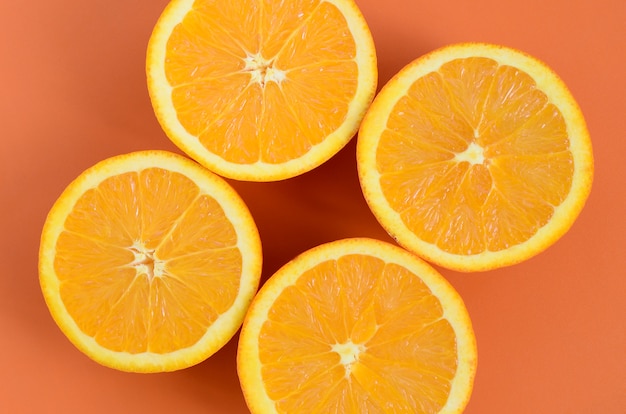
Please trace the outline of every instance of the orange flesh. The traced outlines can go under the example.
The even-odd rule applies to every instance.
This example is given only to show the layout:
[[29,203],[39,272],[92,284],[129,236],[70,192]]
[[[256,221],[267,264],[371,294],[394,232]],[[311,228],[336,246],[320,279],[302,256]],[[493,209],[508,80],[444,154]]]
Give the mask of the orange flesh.
[[451,253],[463,255],[502,250],[525,241],[550,220],[556,206],[562,203],[571,188],[574,166],[564,119],[559,111],[536,86],[534,80],[521,71],[486,58],[465,58],[446,63],[437,71],[418,79],[395,105],[377,149],[377,167],[381,174],[381,187],[391,207],[398,212],[406,225],[423,240]]
[[167,45],[165,68],[168,81],[173,88],[172,100],[180,122],[189,133],[197,137],[207,149],[231,162],[245,164],[258,162],[281,163],[301,156],[342,124],[357,86],[356,46],[342,14],[330,3],[310,0],[300,0],[288,3],[255,1],[244,2],[196,2],[183,21],[173,31]]
[[457,366],[456,336],[449,322],[443,318],[441,304],[420,279],[403,267],[395,264],[387,264],[375,257],[355,254],[324,262],[304,273],[293,286],[287,287],[274,303],[259,334],[259,348],[263,380],[269,397],[277,403],[278,412],[395,412],[399,413],[436,412],[445,404]]
[[114,351],[167,353],[189,346],[198,341],[217,317],[231,306],[237,294],[242,263],[234,229],[215,200],[200,192],[196,184],[180,174],[156,168],[110,177],[81,196],[65,223],[65,229],[58,238],[54,267],[60,282],[60,294],[66,308],[81,330],[104,347]]

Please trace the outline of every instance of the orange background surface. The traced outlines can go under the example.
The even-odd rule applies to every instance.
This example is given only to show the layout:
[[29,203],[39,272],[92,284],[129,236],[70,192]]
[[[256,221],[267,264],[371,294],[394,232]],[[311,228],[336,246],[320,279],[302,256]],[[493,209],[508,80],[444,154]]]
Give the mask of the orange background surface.
[[[357,0],[376,40],[381,85],[409,61],[437,47],[460,41],[485,41],[515,47],[546,61],[565,81],[583,109],[592,136],[596,165],[595,181],[588,203],[569,233],[542,254],[523,263],[500,270],[470,274],[441,270],[462,295],[472,317],[478,343],[479,363],[474,392],[466,413],[585,413],[626,414],[626,218],[626,82],[626,0],[429,1],[407,0]],[[45,306],[38,284],[37,259],[40,231],[49,208],[66,185],[84,169],[109,156],[141,149],[176,149],[160,130],[149,103],[144,74],[145,43],[167,0],[29,0],[0,3],[0,105],[2,149],[0,153],[0,232],[0,413],[246,413],[235,370],[236,337],[208,361],[179,372],[147,375],[123,373],[97,365],[75,349],[56,327]],[[297,178],[277,183],[232,183],[248,204],[258,224],[265,252],[264,279],[295,255],[322,242],[358,235],[390,240],[367,209],[357,182],[354,140],[326,165]]]

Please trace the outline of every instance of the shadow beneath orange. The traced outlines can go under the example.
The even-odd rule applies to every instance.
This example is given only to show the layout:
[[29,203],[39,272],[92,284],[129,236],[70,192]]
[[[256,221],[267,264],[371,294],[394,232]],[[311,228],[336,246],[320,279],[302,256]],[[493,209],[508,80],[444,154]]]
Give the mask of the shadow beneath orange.
[[337,154],[323,165],[303,175],[282,181],[267,183],[259,183],[231,181],[250,209],[258,227],[263,246],[264,259],[263,282],[272,275],[276,270],[302,252],[323,243],[349,237],[370,237],[382,239],[390,239],[388,235],[379,225],[370,211],[362,195],[358,179],[355,155],[356,137]]
[[434,49],[440,45],[438,40],[433,38],[426,33],[420,33],[413,28],[399,25],[392,28],[387,25],[383,27],[378,27],[379,20],[373,20],[370,28],[375,41],[376,51],[377,55],[379,80],[378,89],[384,86],[397,72],[417,58]]
[[171,386],[178,387],[181,394],[185,394],[186,398],[192,398],[197,401],[199,407],[212,407],[212,412],[221,413],[249,413],[240,388],[236,367],[236,357],[239,334],[237,333],[223,348],[203,362],[197,365],[175,373],[165,374],[176,378],[171,381]]

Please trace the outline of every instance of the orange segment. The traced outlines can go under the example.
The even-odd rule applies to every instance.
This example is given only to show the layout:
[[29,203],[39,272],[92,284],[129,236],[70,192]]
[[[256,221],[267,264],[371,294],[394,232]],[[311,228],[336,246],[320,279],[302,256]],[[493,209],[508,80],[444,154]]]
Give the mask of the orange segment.
[[520,262],[546,249],[569,229],[580,212],[590,191],[593,173],[593,158],[590,140],[580,109],[563,83],[546,65],[516,50],[485,44],[460,44],[442,48],[412,62],[385,85],[368,111],[360,130],[357,148],[357,160],[361,185],[369,205],[381,224],[403,246],[440,265],[460,270],[484,270]]
[[190,160],[174,154],[160,151],[145,151],[114,157],[103,161],[83,172],[61,195],[49,213],[42,235],[40,255],[40,280],[45,299],[56,322],[72,342],[87,355],[101,364],[123,370],[146,372],[175,370],[200,362],[215,352],[230,339],[239,328],[248,305],[258,286],[261,268],[260,240],[254,222],[242,200],[226,182]]
[[334,155],[352,138],[376,91],[377,71],[373,41],[365,20],[353,0],[300,0],[285,2],[277,0],[216,2],[205,0],[172,0],[156,23],[147,51],[147,82],[155,113],[168,137],[194,159],[216,172],[227,177],[253,181],[271,181],[293,177],[316,167]]
[[370,239],[346,239],[325,244],[303,253],[275,273],[261,289],[251,305],[242,328],[238,351],[238,370],[243,392],[252,413],[336,412],[349,413],[378,412],[410,413],[421,412],[461,412],[469,400],[476,368],[476,345],[469,317],[461,299],[451,286],[430,266],[405,250],[387,243]]

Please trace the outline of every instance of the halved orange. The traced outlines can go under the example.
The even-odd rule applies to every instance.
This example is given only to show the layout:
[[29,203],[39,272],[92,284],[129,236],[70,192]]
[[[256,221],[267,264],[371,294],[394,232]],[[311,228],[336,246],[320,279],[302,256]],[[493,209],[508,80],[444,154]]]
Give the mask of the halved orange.
[[477,347],[470,319],[461,297],[435,269],[415,255],[396,245],[368,238],[352,238],[327,243],[306,251],[281,268],[263,285],[250,307],[241,330],[237,358],[238,373],[245,398],[252,413],[461,413],[471,395],[477,363]]
[[103,365],[125,371],[144,372],[169,371],[185,368],[202,361],[222,347],[239,329],[249,304],[259,285],[262,257],[260,240],[256,226],[244,202],[226,181],[186,157],[163,151],[141,151],[109,158],[85,170],[62,193],[49,212],[42,233],[39,261],[40,283],[45,300],[56,323],[73,344],[88,356]]
[[171,0],[155,25],[147,50],[147,84],[155,113],[165,133],[176,145],[197,161],[220,175],[235,179],[253,181],[272,181],[290,178],[315,168],[333,156],[355,135],[361,120],[375,93],[377,84],[377,67],[374,43],[366,21],[353,0],[261,0]]
[[402,246],[441,266],[463,271],[486,270],[518,263],[543,251],[568,231],[581,211],[590,192],[593,175],[593,158],[591,142],[581,110],[563,82],[546,64],[518,50],[490,44],[467,43],[447,46],[422,56],[406,66],[384,86],[368,111],[360,128],[357,146],[357,164],[362,189],[369,206],[381,224]]

